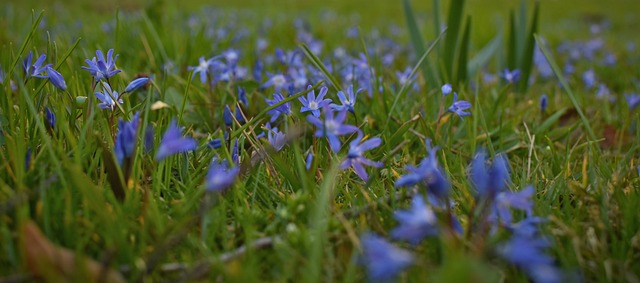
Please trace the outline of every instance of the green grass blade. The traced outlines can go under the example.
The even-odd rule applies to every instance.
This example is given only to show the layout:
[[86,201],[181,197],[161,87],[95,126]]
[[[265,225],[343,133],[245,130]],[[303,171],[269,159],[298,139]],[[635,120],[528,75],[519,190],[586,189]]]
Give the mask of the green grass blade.
[[509,20],[509,33],[507,51],[507,68],[511,70],[515,69],[517,65],[517,54],[516,56],[517,39],[515,21],[515,17],[513,12],[511,10]]
[[467,70],[468,62],[468,51],[471,26],[471,16],[468,16],[462,38],[458,56],[458,64],[457,71],[456,82],[466,82],[468,73],[468,68]]
[[450,5],[448,17],[447,22],[447,27],[448,31],[445,39],[444,52],[444,67],[446,71],[447,76],[450,81],[453,77],[454,67],[455,58],[458,44],[459,34],[463,19],[462,17],[464,6],[464,0],[452,0]]
[[22,57],[22,55],[26,49],[27,45],[29,44],[35,33],[38,27],[39,26],[44,14],[43,10],[35,20],[32,25],[31,31],[30,32],[20,48],[20,50],[10,68],[8,74],[12,74],[14,69],[20,61]]
[[[554,73],[558,79],[561,85],[565,90],[568,96],[579,115],[582,121],[582,122],[588,133],[590,141],[594,141],[598,140],[587,118],[584,114],[572,90],[568,84],[561,70],[554,59],[550,53],[544,45],[538,35],[534,35],[536,41],[539,48],[540,48],[551,67]],[[597,149],[600,150],[600,148],[596,146]]]
[[526,41],[524,44],[524,49],[521,54],[519,65],[521,69],[521,73],[522,75],[519,81],[519,91],[524,92],[528,88],[529,78],[532,69],[535,44],[535,40],[534,36],[537,31],[539,12],[539,2],[536,1],[534,8],[534,10],[529,32],[527,34]]
[[[416,54],[423,54],[425,50],[425,46],[423,37],[421,35],[409,0],[404,0],[403,5],[409,33],[412,45]],[[428,86],[434,86],[438,85],[438,80],[434,71],[428,59],[425,59],[425,63],[421,68],[426,81]],[[439,34],[440,32],[438,27],[435,34]]]
[[502,33],[500,30],[495,37],[488,43],[469,61],[467,67],[469,77],[474,77],[479,70],[486,65],[489,61],[495,54],[500,47],[502,40]]
[[324,65],[320,59],[309,49],[307,45],[303,43],[301,47],[306,56],[311,60],[315,67],[319,69],[325,76],[330,82],[336,91],[341,91],[342,89],[341,85],[332,75]]

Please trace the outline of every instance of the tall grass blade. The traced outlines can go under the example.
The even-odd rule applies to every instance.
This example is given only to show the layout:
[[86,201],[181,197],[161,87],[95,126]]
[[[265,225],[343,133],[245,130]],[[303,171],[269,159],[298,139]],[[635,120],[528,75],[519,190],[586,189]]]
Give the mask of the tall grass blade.
[[450,5],[448,18],[447,21],[447,29],[448,31],[445,39],[444,52],[444,67],[446,71],[447,79],[451,80],[453,77],[455,57],[456,56],[460,30],[463,18],[462,19],[462,14],[464,6],[464,0],[452,0]]
[[521,54],[520,62],[521,74],[521,78],[519,82],[519,86],[518,90],[523,93],[528,88],[529,78],[532,68],[533,64],[534,50],[536,42],[534,36],[537,31],[539,11],[539,2],[536,1],[532,18],[529,32],[527,34],[526,40],[524,44],[524,49]]
[[[425,50],[425,46],[423,37],[421,35],[409,0],[404,0],[403,5],[408,28],[411,40],[414,50],[416,54],[423,54]],[[438,85],[438,80],[437,75],[430,63],[428,59],[425,58],[425,62],[421,68],[426,81],[428,86],[434,86]],[[437,30],[436,34],[440,33],[438,26],[436,29]],[[439,18],[437,21],[439,22]]]

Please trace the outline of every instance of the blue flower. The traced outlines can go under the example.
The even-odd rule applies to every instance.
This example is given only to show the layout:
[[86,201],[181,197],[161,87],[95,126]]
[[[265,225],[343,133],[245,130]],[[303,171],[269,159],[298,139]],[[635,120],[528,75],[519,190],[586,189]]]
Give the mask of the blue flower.
[[231,127],[233,124],[233,114],[232,114],[230,109],[227,104],[225,107],[223,113],[223,119],[224,123],[227,127]]
[[316,137],[325,137],[328,139],[330,147],[336,153],[341,149],[341,143],[337,136],[340,136],[353,133],[359,130],[356,126],[343,124],[346,118],[347,111],[340,111],[336,117],[328,106],[324,106],[323,111],[325,118],[323,121],[316,117],[311,115],[307,115],[307,120],[317,128],[315,134]]
[[178,127],[175,119],[172,120],[163,137],[158,148],[155,158],[156,160],[160,160],[164,159],[169,156],[179,153],[195,150],[198,144],[194,139],[187,137],[182,137],[182,130]]
[[590,89],[594,87],[596,82],[595,73],[593,69],[589,69],[583,73],[582,78],[584,84],[587,89]]
[[221,148],[223,144],[221,139],[219,138],[217,138],[212,140],[207,143],[207,146],[212,149],[216,149]]
[[361,238],[363,253],[362,261],[366,268],[368,276],[371,281],[384,281],[393,279],[403,270],[412,264],[414,260],[414,258],[410,252],[399,248],[393,245],[384,239],[374,234],[366,233]]
[[441,88],[441,91],[443,95],[444,96],[445,96],[451,93],[452,92],[452,88],[451,84],[447,83],[448,84],[444,84]]
[[450,184],[443,172],[443,169],[438,164],[436,153],[439,148],[437,147],[431,147],[431,142],[428,138],[425,142],[428,154],[421,162],[418,167],[410,166],[406,166],[407,174],[402,176],[397,181],[396,179],[395,187],[410,187],[419,184],[425,184],[429,192],[438,198],[445,199],[449,192]]
[[55,113],[51,111],[49,107],[45,107],[45,117],[48,123],[48,127],[49,125],[51,129],[55,129],[56,123],[56,118]]
[[53,65],[49,64],[43,66],[43,64],[46,59],[46,55],[44,54],[40,55],[36,62],[32,65],[33,56],[33,52],[30,52],[26,59],[24,59],[22,63],[25,74],[27,79],[31,77],[46,78],[48,77],[41,74],[48,70],[46,69]]
[[247,107],[249,106],[249,102],[247,98],[245,89],[241,87],[238,87],[238,101],[243,104]]
[[286,135],[283,133],[279,131],[277,127],[271,127],[270,123],[267,123],[265,127],[267,130],[267,137],[268,141],[273,147],[276,151],[280,151],[286,144]]
[[210,192],[212,191],[219,192],[225,190],[233,185],[240,171],[240,167],[231,167],[230,169],[228,162],[224,161],[219,161],[217,157],[214,157],[210,165],[205,181],[205,189]]
[[471,108],[472,104],[467,101],[462,100],[458,101],[458,97],[457,93],[454,92],[454,99],[452,104],[448,109],[449,112],[452,112],[456,114],[460,117],[469,116],[472,114],[468,112],[464,112],[464,110]]
[[344,92],[339,90],[337,94],[342,104],[342,105],[333,104],[333,103],[330,105],[333,110],[340,111],[348,110],[349,112],[354,113],[354,107],[356,100],[356,95],[365,89],[358,89],[356,93],[354,95],[353,86],[354,85],[350,85],[347,90],[347,96],[345,96]]
[[[102,102],[97,105],[102,109],[108,109],[113,111],[114,110],[116,106],[116,101],[115,103],[114,98],[118,98],[119,94],[115,91],[113,91],[109,85],[110,84],[104,83],[103,84],[103,92],[95,92],[94,95]],[[118,99],[118,104],[122,104],[123,103],[122,99]]]
[[520,78],[521,73],[520,72],[518,69],[511,71],[508,69],[504,69],[500,74],[501,77],[511,84],[518,82]]
[[303,105],[300,111],[301,113],[310,111],[316,117],[320,117],[320,110],[331,102],[331,99],[324,99],[325,96],[328,90],[329,89],[325,86],[322,87],[317,97],[315,95],[315,91],[310,87],[313,87],[309,85],[306,90],[310,90],[307,95],[307,98],[302,97],[302,96],[298,98]]
[[632,110],[636,108],[640,103],[640,95],[634,94],[636,93],[632,93],[630,94],[625,94],[625,96],[628,106],[629,110]]
[[547,108],[548,104],[548,98],[546,94],[543,94],[540,98],[540,106],[541,112],[545,112]]
[[123,93],[129,93],[134,91],[144,86],[148,83],[149,79],[148,77],[141,77],[134,80],[128,84]]
[[418,195],[414,195],[410,209],[405,211],[395,211],[394,216],[400,223],[400,225],[391,231],[391,236],[395,239],[404,240],[414,245],[416,245],[426,237],[429,236],[437,235],[438,231],[438,220],[433,210],[428,206],[426,204],[422,196]]
[[125,158],[130,158],[133,156],[137,140],[137,136],[140,117],[140,113],[136,112],[132,118],[130,122],[126,122],[121,119],[120,118],[118,124],[119,130],[116,136],[115,140],[114,151],[118,162],[122,167]]
[[493,199],[498,193],[503,192],[510,181],[510,175],[508,166],[508,162],[505,155],[499,154],[495,157],[493,162],[490,167],[487,164],[487,156],[485,150],[479,150],[470,165],[470,178],[472,183],[476,190],[478,198]]
[[120,70],[115,70],[115,62],[119,56],[117,54],[114,59],[113,56],[114,49],[108,50],[106,60],[102,51],[97,49],[96,53],[97,59],[94,57],[90,60],[86,59],[85,61],[89,66],[82,66],[81,68],[89,71],[96,81],[98,81],[109,78],[122,71]]
[[190,71],[194,70],[193,75],[194,78],[199,72],[200,76],[201,83],[205,84],[207,82],[207,78],[213,62],[218,58],[214,57],[207,60],[206,61],[204,56],[199,58],[199,65],[197,66],[189,66],[187,69]]
[[520,268],[531,278],[533,282],[540,283],[548,283],[565,282],[564,273],[556,267],[553,258],[545,253],[545,249],[551,246],[549,241],[543,238],[532,236],[527,236],[520,234],[514,234],[510,240],[504,244],[500,245],[497,249],[498,254],[510,263]]
[[307,156],[305,162],[305,167],[307,171],[310,170],[313,160],[314,156],[312,151],[310,151]]
[[531,200],[532,195],[535,193],[535,189],[531,185],[522,190],[517,192],[509,192],[507,191],[498,193],[496,196],[492,206],[491,214],[489,215],[489,219],[492,223],[496,223],[498,218],[502,224],[506,226],[512,224],[513,219],[510,208],[521,210],[526,212],[528,216],[532,215],[533,204]]
[[239,105],[240,104],[236,104],[234,116],[238,123],[242,125],[246,123],[245,118],[241,109]]
[[48,78],[51,83],[57,88],[63,91],[67,91],[67,86],[65,81],[63,77],[59,72],[54,69],[50,67],[47,67],[46,70],[48,74]]
[[[291,111],[290,102],[287,102],[267,112],[268,114],[272,116],[271,121],[272,122],[274,122],[281,114],[286,115],[290,115]],[[265,99],[266,103],[270,106],[272,106],[284,100],[284,98],[281,94],[277,93],[274,94],[274,98],[273,100]]]
[[274,87],[276,91],[281,91],[281,90],[286,88],[287,84],[287,80],[285,76],[281,74],[275,74],[277,75],[272,75],[269,80],[262,85],[261,88],[267,88],[272,86]]
[[350,148],[347,155],[347,159],[341,163],[340,168],[345,169],[352,166],[356,173],[360,178],[366,182],[368,180],[368,176],[367,172],[364,167],[364,165],[371,166],[378,168],[382,167],[383,163],[379,162],[375,162],[371,160],[364,157],[363,154],[365,151],[370,150],[377,147],[381,144],[382,140],[377,137],[361,142],[363,138],[362,132],[358,131],[358,136],[350,144]]

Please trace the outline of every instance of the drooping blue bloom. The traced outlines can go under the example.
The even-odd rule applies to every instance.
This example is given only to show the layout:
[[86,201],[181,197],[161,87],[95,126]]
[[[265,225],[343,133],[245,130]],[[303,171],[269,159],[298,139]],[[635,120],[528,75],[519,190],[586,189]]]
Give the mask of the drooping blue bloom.
[[414,245],[416,245],[426,237],[436,235],[438,234],[438,220],[434,212],[425,202],[421,195],[415,194],[412,200],[411,207],[409,210],[401,210],[394,212],[394,216],[400,223],[398,227],[394,228],[391,232],[391,236],[395,239],[404,240]]
[[144,86],[148,83],[149,79],[148,77],[141,77],[134,80],[128,84],[123,93],[129,93],[134,91]]
[[383,166],[383,163],[373,161],[363,156],[364,152],[372,149],[377,147],[381,144],[382,140],[378,137],[371,138],[365,141],[361,141],[363,138],[363,133],[360,131],[358,131],[358,136],[350,143],[350,147],[347,155],[347,159],[342,162],[339,169],[345,169],[349,167],[353,167],[357,175],[364,181],[368,181],[368,175],[364,165],[379,168]]
[[246,121],[242,111],[239,105],[240,104],[236,104],[234,116],[235,116],[235,118],[240,125],[242,125],[246,123]]
[[238,101],[243,104],[247,107],[249,106],[249,103],[247,98],[245,89],[241,87],[238,87]]
[[286,144],[286,135],[280,131],[279,131],[277,127],[272,128],[270,123],[268,123],[264,126],[267,130],[267,137],[268,141],[273,147],[276,151],[280,151]]
[[199,58],[199,65],[197,66],[189,66],[187,69],[190,71],[194,71],[193,73],[193,77],[195,77],[198,73],[200,76],[201,83],[205,84],[207,82],[207,78],[211,69],[212,64],[217,60],[217,57],[213,57],[207,60],[206,61],[204,56],[203,56]]
[[56,123],[56,118],[55,113],[51,111],[49,107],[45,107],[45,117],[48,123],[48,125],[51,129],[55,129]]
[[108,109],[112,111],[114,110],[116,106],[116,101],[115,103],[114,98],[118,99],[118,104],[122,104],[123,102],[121,98],[119,98],[119,94],[115,91],[113,91],[109,85],[110,84],[104,83],[103,84],[103,92],[95,92],[94,95],[102,102],[97,105],[102,109]]
[[301,113],[310,111],[315,117],[320,117],[320,109],[331,103],[331,99],[324,99],[325,96],[328,90],[329,89],[325,86],[322,87],[317,97],[315,96],[315,92],[310,84],[307,88],[307,90],[311,90],[307,94],[307,98],[302,97],[302,96],[298,98],[303,105],[300,111]]
[[436,154],[438,147],[431,147],[431,142],[428,138],[425,142],[428,155],[421,162],[418,167],[410,166],[411,165],[406,166],[407,174],[402,176],[397,181],[396,179],[395,187],[409,187],[421,184],[425,184],[429,192],[438,198],[445,199],[449,192],[450,186],[451,186],[444,174],[444,170],[439,166]]
[[31,77],[45,78],[47,77],[42,75],[43,72],[47,71],[47,69],[53,65],[49,64],[43,65],[43,64],[46,59],[46,53],[39,56],[35,63],[32,64],[33,56],[33,52],[30,52],[26,59],[24,59],[22,63],[24,72],[27,79]]
[[548,106],[548,98],[546,94],[543,94],[540,98],[540,106],[541,112],[545,112]]
[[447,83],[448,84],[444,84],[441,88],[441,91],[443,95],[444,96],[445,96],[451,93],[452,92],[452,88],[451,84]]
[[307,116],[307,120],[316,127],[315,137],[325,137],[328,139],[330,147],[336,153],[341,149],[341,143],[337,136],[340,136],[353,133],[359,130],[356,126],[343,124],[346,118],[347,111],[339,111],[336,117],[327,105],[323,109],[324,117],[324,121],[314,116],[310,115]]
[[223,119],[224,123],[227,127],[231,127],[233,124],[233,114],[232,114],[230,109],[227,104],[225,107],[223,113]]
[[305,167],[307,171],[310,170],[313,160],[313,158],[314,156],[312,151],[310,151],[307,156],[305,162]]
[[513,218],[510,208],[518,209],[526,212],[528,216],[532,215],[533,204],[531,200],[532,195],[535,193],[535,189],[531,185],[522,190],[517,192],[504,191],[497,194],[493,203],[491,212],[489,216],[489,221],[496,224],[498,220],[505,226],[512,224]]
[[448,109],[448,111],[456,114],[460,117],[470,116],[472,114],[469,112],[464,112],[464,110],[466,110],[472,107],[471,103],[467,101],[463,100],[458,101],[458,97],[457,93],[454,92],[454,98],[452,104]]
[[113,55],[114,49],[108,50],[106,60],[102,51],[97,49],[96,53],[96,57],[94,57],[90,60],[86,59],[85,61],[88,66],[82,66],[81,68],[89,71],[96,81],[98,81],[109,78],[122,71],[120,70],[115,70],[115,63],[119,55],[116,55],[114,59]]
[[354,107],[356,100],[356,95],[365,89],[359,88],[355,94],[353,90],[353,86],[351,83],[347,89],[347,95],[342,91],[338,91],[338,93],[337,94],[342,104],[342,105],[333,104],[335,103],[330,104],[331,108],[336,111],[344,111],[346,110],[352,113],[354,113]]
[[49,80],[54,86],[60,90],[65,91],[67,90],[67,86],[65,81],[63,77],[58,71],[51,67],[47,67],[46,70],[48,75],[47,76]]
[[510,181],[510,176],[508,162],[505,155],[501,154],[496,155],[492,164],[488,167],[487,160],[487,156],[485,150],[479,150],[470,165],[470,176],[471,182],[475,188],[478,198],[484,198],[493,199],[498,193],[503,192]]
[[195,150],[198,144],[194,139],[187,137],[182,137],[182,130],[178,127],[176,119],[172,120],[163,137],[159,145],[158,149],[156,153],[155,160],[162,160],[169,156],[179,153]]
[[126,122],[119,118],[118,126],[119,130],[116,135],[114,147],[114,152],[119,165],[123,165],[125,158],[130,158],[133,156],[137,140],[137,136],[140,117],[140,113],[136,112],[132,118],[130,122]]
[[630,94],[625,94],[625,96],[628,106],[629,110],[632,110],[636,108],[640,103],[640,95],[635,94],[637,93],[632,93]]
[[[271,122],[274,122],[281,114],[286,115],[290,115],[291,111],[290,102],[287,102],[267,112],[267,114],[271,115]],[[265,98],[266,103],[270,106],[272,106],[284,100],[284,97],[279,93],[274,93],[274,98],[275,99],[271,100]]]
[[368,278],[372,281],[385,281],[394,279],[401,271],[405,269],[413,263],[414,259],[413,255],[409,252],[393,245],[384,239],[374,234],[366,233],[361,238],[363,253],[362,261],[367,270]]
[[512,71],[508,69],[504,69],[500,74],[501,77],[511,84],[518,82],[520,78],[521,72],[520,74],[520,70],[516,69]]
[[240,167],[236,166],[230,168],[228,162],[224,161],[220,161],[217,157],[214,157],[210,165],[205,181],[205,189],[210,192],[220,192],[225,190],[233,185],[240,171]]

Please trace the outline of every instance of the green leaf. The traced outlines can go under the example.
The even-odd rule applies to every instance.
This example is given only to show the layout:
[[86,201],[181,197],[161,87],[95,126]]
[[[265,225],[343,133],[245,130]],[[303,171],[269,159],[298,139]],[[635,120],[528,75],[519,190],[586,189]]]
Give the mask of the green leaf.
[[489,62],[489,61],[500,47],[502,40],[502,32],[498,32],[494,38],[488,43],[469,61],[467,67],[469,77],[475,77],[476,73]]
[[463,19],[462,14],[464,7],[464,0],[452,0],[449,11],[447,26],[448,31],[445,39],[444,54],[444,67],[446,71],[446,75],[448,80],[452,80],[453,78],[455,58],[458,44],[459,34]]
[[[423,54],[425,50],[424,40],[420,32],[416,21],[413,12],[413,10],[409,1],[410,0],[404,0],[403,3],[404,10],[411,41],[416,54]],[[421,67],[423,75],[427,83],[427,85],[434,86],[438,85],[437,73],[435,72],[428,59],[425,59],[425,64]],[[438,27],[436,27],[436,34],[439,34],[440,32]],[[435,21],[439,23],[439,18]]]
[[534,36],[537,31],[539,12],[539,2],[536,1],[534,8],[533,16],[529,31],[527,34],[526,41],[524,44],[524,49],[521,54],[519,65],[521,70],[521,77],[519,81],[519,86],[518,90],[523,93],[528,88],[529,78],[532,69],[535,44],[535,40]]
[[471,16],[467,16],[467,20],[463,34],[458,56],[458,64],[457,71],[458,73],[455,82],[466,82],[468,73],[467,67],[468,65],[468,48],[470,43],[469,41],[471,26],[470,27],[471,21]]

